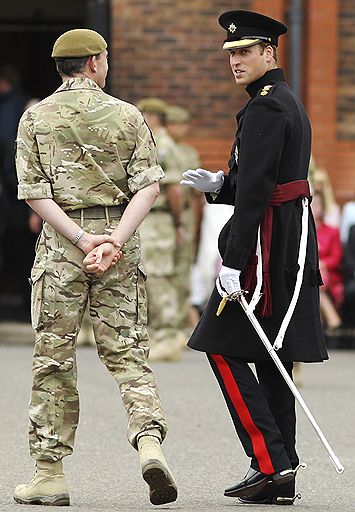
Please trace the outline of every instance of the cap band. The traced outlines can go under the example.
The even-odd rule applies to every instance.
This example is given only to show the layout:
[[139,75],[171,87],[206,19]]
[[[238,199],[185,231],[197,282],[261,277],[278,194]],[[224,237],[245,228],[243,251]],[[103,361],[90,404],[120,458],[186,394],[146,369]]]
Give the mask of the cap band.
[[233,41],[226,41],[223,45],[222,49],[224,50],[228,50],[236,48],[245,48],[261,42],[259,38],[257,39],[244,39]]
[[271,44],[273,44],[271,38],[266,36],[243,36],[245,37],[241,37],[239,40],[231,41],[226,40],[223,46],[223,50],[227,50],[233,48],[247,47],[256,44],[260,42],[267,42]]
[[247,35],[249,36],[244,36],[240,38],[241,40],[250,39],[258,39],[266,42],[270,42],[271,44],[272,40],[271,37],[263,36]]

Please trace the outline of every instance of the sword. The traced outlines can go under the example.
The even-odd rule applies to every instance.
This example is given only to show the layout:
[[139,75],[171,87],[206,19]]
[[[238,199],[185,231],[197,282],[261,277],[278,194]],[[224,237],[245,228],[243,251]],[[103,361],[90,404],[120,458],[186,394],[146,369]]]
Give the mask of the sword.
[[334,452],[308,407],[294,383],[285,368],[253,312],[249,307],[244,295],[245,291],[234,292],[233,294],[225,295],[218,285],[218,278],[217,281],[217,288],[225,304],[227,300],[232,301],[237,300],[240,304],[268,352],[292,393],[300,405],[304,412],[317,434],[320,440],[328,453],[329,457],[334,465],[337,473],[342,474],[344,471],[344,467]]

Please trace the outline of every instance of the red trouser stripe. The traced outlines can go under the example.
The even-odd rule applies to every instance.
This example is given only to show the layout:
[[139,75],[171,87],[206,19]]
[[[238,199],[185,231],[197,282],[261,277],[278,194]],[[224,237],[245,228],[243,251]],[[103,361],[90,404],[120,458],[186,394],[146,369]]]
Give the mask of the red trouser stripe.
[[234,378],[231,370],[228,364],[221,355],[210,354],[217,366],[222,378],[228,394],[236,410],[242,424],[250,437],[252,444],[254,453],[259,465],[261,472],[265,474],[273,474],[275,471],[262,433],[254,422],[252,418],[238,386]]

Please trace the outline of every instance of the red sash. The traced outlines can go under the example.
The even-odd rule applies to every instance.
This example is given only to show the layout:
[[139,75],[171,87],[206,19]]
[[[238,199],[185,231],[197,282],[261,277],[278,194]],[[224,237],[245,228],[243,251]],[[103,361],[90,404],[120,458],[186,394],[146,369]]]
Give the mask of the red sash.
[[[271,292],[270,269],[270,256],[272,235],[273,217],[273,208],[278,207],[284,203],[290,201],[295,200],[301,197],[310,197],[309,181],[305,180],[298,180],[282,184],[277,184],[273,192],[270,202],[267,207],[265,214],[261,222],[261,227],[260,231],[261,235],[263,284],[261,303],[261,315],[266,318],[272,316],[272,301]],[[255,253],[249,257],[244,273],[244,289],[251,292],[255,289],[256,283],[256,275],[257,257]]]

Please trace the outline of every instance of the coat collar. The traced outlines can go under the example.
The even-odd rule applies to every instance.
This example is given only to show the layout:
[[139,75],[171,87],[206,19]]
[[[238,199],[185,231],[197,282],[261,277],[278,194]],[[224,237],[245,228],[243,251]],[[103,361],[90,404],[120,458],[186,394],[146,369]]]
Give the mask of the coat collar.
[[246,91],[247,91],[251,98],[253,98],[257,95],[258,91],[266,85],[271,85],[277,82],[281,81],[285,81],[285,78],[283,70],[279,68],[275,68],[266,72],[264,75],[254,82],[250,84],[246,87]]
[[75,78],[69,78],[68,80],[64,81],[62,85],[55,91],[55,93],[64,91],[73,90],[83,89],[96,90],[102,91],[102,90],[94,81],[89,78],[85,77],[79,77]]

